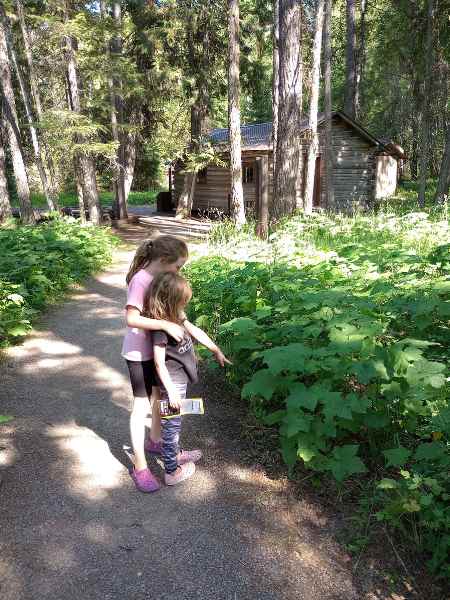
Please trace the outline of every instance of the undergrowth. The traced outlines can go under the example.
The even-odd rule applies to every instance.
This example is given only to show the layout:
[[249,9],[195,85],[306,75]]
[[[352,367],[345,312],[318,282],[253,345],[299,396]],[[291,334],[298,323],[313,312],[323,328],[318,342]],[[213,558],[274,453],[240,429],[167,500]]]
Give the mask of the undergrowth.
[[267,243],[256,239],[250,228],[238,233],[228,222],[213,227],[208,255],[192,262],[187,269],[194,290],[190,317],[219,338],[234,362],[229,378],[239,385],[254,414],[264,423],[278,426],[281,454],[292,472],[298,460],[308,468],[343,482],[360,477],[372,482],[373,519],[398,530],[411,543],[429,553],[428,567],[441,577],[450,577],[449,557],[450,547],[450,421],[448,363],[450,304],[450,231],[446,206],[430,212],[387,212],[351,216],[317,214],[310,217],[298,215],[278,225]]

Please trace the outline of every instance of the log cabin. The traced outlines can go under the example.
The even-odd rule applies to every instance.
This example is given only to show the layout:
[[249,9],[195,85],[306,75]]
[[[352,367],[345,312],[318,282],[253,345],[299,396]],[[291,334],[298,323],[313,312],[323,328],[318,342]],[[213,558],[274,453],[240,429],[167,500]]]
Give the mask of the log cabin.
[[[402,148],[389,140],[380,141],[358,123],[339,110],[332,114],[332,140],[335,160],[333,171],[335,206],[339,211],[350,212],[358,207],[363,209],[371,207],[377,199],[389,197],[395,193],[402,162],[405,158]],[[257,215],[262,189],[267,189],[269,206],[272,199],[273,173],[272,122],[241,126],[242,173],[245,209],[247,214]],[[197,173],[193,202],[193,212],[204,214],[219,213],[228,214],[230,209],[230,171],[227,167],[210,164]],[[318,118],[319,152],[316,158],[313,205],[316,210],[325,206],[326,197],[324,165],[325,117],[321,113]],[[170,188],[173,206],[176,207],[183,188],[184,175],[181,163],[175,163],[170,170]],[[212,129],[207,137],[225,159],[229,156],[228,143],[228,129]],[[308,120],[302,122],[302,152],[305,159],[308,146]],[[303,198],[304,171],[299,181],[299,195]],[[267,172],[267,181],[261,180]]]

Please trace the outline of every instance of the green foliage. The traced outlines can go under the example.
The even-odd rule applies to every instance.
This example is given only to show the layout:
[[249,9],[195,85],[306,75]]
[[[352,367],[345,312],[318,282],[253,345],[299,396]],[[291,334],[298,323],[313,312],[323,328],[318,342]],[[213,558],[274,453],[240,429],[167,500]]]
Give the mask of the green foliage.
[[[146,192],[130,192],[128,198],[128,205],[131,206],[154,205],[156,201],[156,197],[160,190],[150,190]],[[59,206],[62,207],[68,206],[73,207],[78,207],[78,198],[76,192],[59,193],[58,200]],[[40,193],[32,194],[32,205],[36,208],[47,208],[46,200],[44,195]],[[99,192],[100,201],[102,206],[113,206],[114,196],[112,192],[102,191],[104,192]],[[18,206],[17,198],[12,204],[14,206]]]
[[[252,410],[268,424],[279,426],[281,453],[291,471],[299,459],[310,469],[331,474],[338,482],[367,471],[381,473],[380,518],[389,518],[392,493],[397,494],[398,467],[413,468],[425,478],[435,477],[435,462],[448,459],[449,427],[447,366],[450,331],[448,251],[444,251],[450,240],[449,224],[442,214],[410,213],[397,215],[384,213],[351,217],[322,215],[298,216],[286,222],[273,233],[268,244],[225,230],[226,236],[215,235],[215,240],[229,239],[229,243],[211,250],[236,259],[206,257],[192,263],[187,270],[193,286],[192,317],[217,336],[235,363],[229,377],[242,388],[242,397],[249,400]],[[420,544],[434,553],[427,525],[442,541],[430,564],[436,570],[441,564],[447,535],[443,519],[420,502],[417,517],[421,529]],[[402,513],[389,523],[399,527],[410,513]],[[448,468],[439,477],[441,487],[449,486]],[[252,253],[259,261],[235,260]],[[439,502],[445,504],[448,518],[449,502],[439,494]]]
[[0,266],[0,348],[29,333],[33,317],[47,304],[58,300],[71,283],[80,281],[88,275],[108,263],[114,240],[105,228],[84,227],[69,219],[58,219],[36,227],[20,227],[9,229],[0,229],[0,252],[2,259]]

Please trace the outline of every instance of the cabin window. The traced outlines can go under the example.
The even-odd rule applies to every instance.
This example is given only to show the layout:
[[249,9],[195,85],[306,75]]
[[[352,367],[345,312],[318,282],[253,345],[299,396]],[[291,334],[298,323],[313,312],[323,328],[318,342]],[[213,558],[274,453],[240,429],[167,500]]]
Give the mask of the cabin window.
[[253,183],[254,181],[254,167],[252,166],[244,165],[243,168],[243,183],[246,184]]
[[204,169],[200,169],[197,174],[197,183],[200,184],[206,184],[207,182],[207,168],[202,168]]

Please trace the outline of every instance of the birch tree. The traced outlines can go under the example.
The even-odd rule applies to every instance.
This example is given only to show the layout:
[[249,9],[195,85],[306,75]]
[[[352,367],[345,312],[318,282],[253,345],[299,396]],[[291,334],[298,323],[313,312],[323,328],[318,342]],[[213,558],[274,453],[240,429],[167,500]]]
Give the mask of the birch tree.
[[9,51],[10,58],[15,71],[21,94],[31,137],[33,150],[38,171],[42,187],[49,209],[52,211],[56,210],[57,206],[52,196],[48,182],[43,160],[39,141],[36,129],[34,125],[34,117],[32,111],[32,104],[31,99],[19,66],[10,30],[9,21],[2,6],[0,4],[0,19],[2,19]]
[[241,146],[240,103],[239,56],[240,58],[239,39],[239,0],[229,0],[228,7],[229,62],[228,67],[228,110],[230,157],[231,179],[231,218],[237,227],[241,227],[246,221],[243,193],[242,176]]
[[[37,81],[28,30],[26,24],[22,0],[16,0],[16,9],[22,35],[23,46],[28,70],[28,77],[32,100],[29,104],[34,107],[38,121],[42,121],[43,113],[41,98]],[[49,185],[49,194],[56,208],[58,208],[57,201],[57,194],[55,180],[55,169],[50,149],[43,139],[42,144],[45,155],[45,161],[48,168],[49,176],[48,187]]]
[[315,20],[313,50],[313,58],[311,76],[311,92],[309,110],[309,120],[308,127],[310,138],[308,149],[305,179],[305,187],[304,208],[306,214],[312,214],[314,187],[316,158],[319,150],[319,142],[317,130],[317,123],[320,77],[320,67],[322,40],[322,36],[324,13],[324,0],[318,0],[317,4]]
[[[35,219],[31,203],[29,184],[23,155],[14,94],[8,53],[6,32],[4,25],[4,20],[0,17],[0,78],[2,95],[2,112],[11,154],[18,198],[20,206],[21,220],[26,224],[31,224],[35,222]],[[3,6],[1,3],[0,6],[3,10]]]
[[301,205],[300,188],[301,167],[302,161],[300,139],[301,133],[300,129],[302,112],[302,79],[301,30],[301,3],[297,0],[279,0],[279,92],[278,125],[274,187],[274,200],[272,208],[273,214],[277,218],[285,215],[292,214]]

